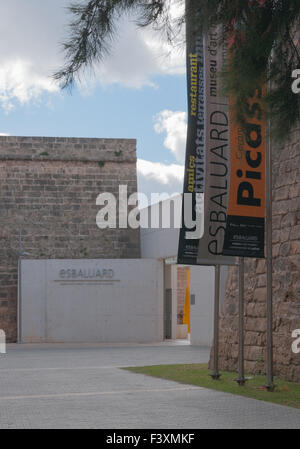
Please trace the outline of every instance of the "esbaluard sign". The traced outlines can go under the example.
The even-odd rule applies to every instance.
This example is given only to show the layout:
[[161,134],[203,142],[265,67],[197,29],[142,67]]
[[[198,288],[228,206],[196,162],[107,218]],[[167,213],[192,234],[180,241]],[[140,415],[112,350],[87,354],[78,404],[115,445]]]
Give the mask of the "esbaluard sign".
[[100,268],[96,267],[82,268],[69,268],[65,267],[67,268],[60,269],[58,274],[58,278],[53,281],[58,282],[63,284],[78,283],[98,283],[103,284],[110,285],[114,282],[121,282],[117,279],[115,279],[115,271],[111,268]]

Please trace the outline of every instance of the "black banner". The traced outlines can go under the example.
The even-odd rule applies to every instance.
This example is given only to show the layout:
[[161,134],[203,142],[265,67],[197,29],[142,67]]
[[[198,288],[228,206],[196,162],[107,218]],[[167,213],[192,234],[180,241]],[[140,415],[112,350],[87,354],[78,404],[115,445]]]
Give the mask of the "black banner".
[[195,22],[187,14],[186,27],[187,55],[187,81],[188,103],[188,123],[185,166],[184,181],[182,203],[182,225],[180,231],[178,254],[178,263],[192,265],[197,264],[198,245],[199,239],[203,233],[203,208],[205,181],[205,80],[204,57],[204,46],[202,33],[194,31],[191,22]]
[[206,164],[204,204],[204,218],[203,235],[199,242],[197,263],[205,265],[236,265],[236,258],[222,255],[227,215],[230,175],[230,140],[229,105],[228,98],[221,95],[220,82],[220,74],[226,63],[226,41],[221,39],[224,35],[222,27],[213,26],[205,34],[204,39],[205,55],[204,59],[206,88],[205,93],[205,133],[206,155],[205,160]]

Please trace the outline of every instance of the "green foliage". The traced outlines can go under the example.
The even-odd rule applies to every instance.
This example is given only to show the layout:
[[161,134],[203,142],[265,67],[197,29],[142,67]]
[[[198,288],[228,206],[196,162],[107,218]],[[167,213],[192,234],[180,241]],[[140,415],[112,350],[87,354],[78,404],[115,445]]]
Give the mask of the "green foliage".
[[[299,36],[300,0],[186,0],[185,14],[173,20],[170,8],[171,0],[84,0],[79,3],[72,4],[69,9],[73,18],[70,24],[69,40],[63,44],[65,55],[65,66],[53,76],[60,81],[62,87],[72,87],[75,79],[81,69],[100,61],[110,49],[112,41],[116,33],[116,24],[122,15],[129,14],[134,17],[138,27],[151,26],[164,32],[171,43],[186,21],[189,25],[188,33],[206,32],[211,25],[222,25],[226,32],[225,36],[232,44],[228,52],[227,65],[222,75],[224,91],[232,96],[235,107],[236,120],[243,125],[249,115],[247,108],[247,99],[250,93],[265,81],[269,82],[270,86],[265,105],[265,111],[272,120],[273,129],[284,138],[299,119],[300,109],[300,95],[293,94],[291,88],[292,81],[291,74],[293,69],[300,68]],[[174,4],[182,5],[185,0],[172,0]]]
[[[237,121],[243,126],[249,115],[247,108],[247,99],[250,93],[264,82],[268,83],[268,93],[265,99],[265,107],[268,116],[271,120],[273,135],[278,138],[284,138],[299,119],[300,111],[300,96],[293,93],[291,89],[292,80],[291,76],[293,69],[300,67],[299,25],[300,19],[300,2],[296,0],[268,0],[264,1],[252,0],[254,1],[217,2],[227,4],[227,8],[211,17],[218,23],[229,24],[226,28],[227,34],[233,43],[228,53],[228,61],[226,70],[223,76],[225,91],[233,96]],[[229,6],[236,3],[235,8]]]
[[163,18],[163,27],[167,29],[169,20],[169,9],[166,5],[166,0],[151,0],[150,2],[142,0],[85,0],[85,1],[74,3],[68,8],[73,18],[69,25],[69,40],[62,44],[65,55],[65,65],[61,70],[54,74],[54,79],[59,80],[62,88],[68,87],[72,87],[75,81],[74,76],[82,68],[90,66],[99,61],[110,51],[112,41],[116,33],[116,22],[120,19],[123,14],[128,13],[137,17],[136,21],[138,26],[144,27],[150,25],[155,25],[159,20]]

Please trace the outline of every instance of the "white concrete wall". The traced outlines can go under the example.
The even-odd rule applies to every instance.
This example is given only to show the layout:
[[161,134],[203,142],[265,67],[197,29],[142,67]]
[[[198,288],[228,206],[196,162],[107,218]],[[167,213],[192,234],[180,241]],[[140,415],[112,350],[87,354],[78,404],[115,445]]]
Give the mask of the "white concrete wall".
[[148,259],[141,260],[133,259],[97,259],[59,260],[23,260],[21,266],[22,291],[21,302],[21,336],[23,342],[148,342],[163,341],[163,273],[162,262]]
[[191,305],[191,333],[190,338],[191,344],[207,346],[211,344],[213,336],[213,317],[214,295],[214,267],[194,266],[190,266],[191,286],[191,295],[195,294],[195,305]]
[[178,250],[179,234],[179,229],[144,229],[140,228],[141,242],[141,257],[144,258],[163,258],[163,259],[174,256],[176,255]]
[[[191,280],[191,295],[195,293],[195,305],[191,305],[191,344],[197,345],[210,346],[213,341],[213,327],[214,305],[214,281],[215,267],[206,266],[190,266]],[[227,274],[227,266],[221,266],[220,287],[220,310],[224,299]]]
[[[177,255],[179,238],[180,219],[178,223],[174,222],[174,209],[176,209],[176,219],[181,218],[181,195],[178,196],[153,205],[141,210],[141,221],[143,224],[140,230],[141,242],[141,258],[168,258]],[[170,226],[168,227],[162,227],[167,225],[168,219]]]

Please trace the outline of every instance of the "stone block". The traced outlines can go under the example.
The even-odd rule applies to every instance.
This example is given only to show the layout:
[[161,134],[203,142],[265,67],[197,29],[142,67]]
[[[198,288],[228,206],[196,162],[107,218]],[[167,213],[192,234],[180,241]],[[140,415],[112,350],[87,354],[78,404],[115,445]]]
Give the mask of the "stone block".
[[253,295],[254,300],[260,302],[265,302],[266,298],[266,288],[264,287],[258,287],[260,288],[256,288]]

